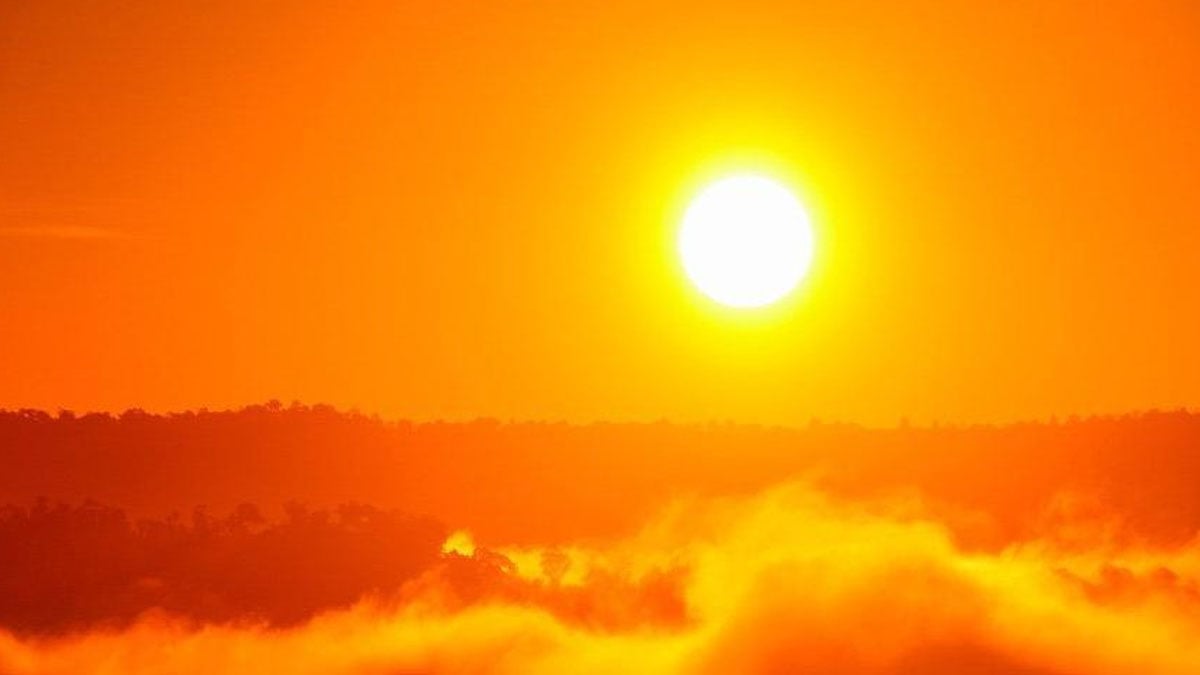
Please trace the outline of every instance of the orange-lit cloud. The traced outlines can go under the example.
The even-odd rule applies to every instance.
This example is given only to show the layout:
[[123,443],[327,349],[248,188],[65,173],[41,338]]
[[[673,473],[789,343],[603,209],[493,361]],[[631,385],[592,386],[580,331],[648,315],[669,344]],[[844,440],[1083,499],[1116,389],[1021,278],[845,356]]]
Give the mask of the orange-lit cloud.
[[[892,673],[1057,675],[1180,674],[1200,671],[1200,550],[1194,544],[1168,550],[1126,546],[1115,548],[1103,538],[1088,548],[1077,538],[1064,548],[1054,536],[991,553],[967,553],[956,546],[940,522],[906,505],[836,502],[801,484],[767,491],[751,498],[679,503],[632,538],[606,546],[500,550],[468,546],[461,535],[444,565],[413,584],[400,599],[365,599],[352,609],[327,613],[295,629],[273,630],[251,625],[199,626],[153,615],[124,631],[94,631],[51,641],[0,636],[0,671],[20,675],[92,672],[185,673],[613,673],[772,673],[815,672],[859,675]],[[493,563],[494,576],[455,577],[456,560]],[[617,607],[630,601],[657,607],[641,614]]]

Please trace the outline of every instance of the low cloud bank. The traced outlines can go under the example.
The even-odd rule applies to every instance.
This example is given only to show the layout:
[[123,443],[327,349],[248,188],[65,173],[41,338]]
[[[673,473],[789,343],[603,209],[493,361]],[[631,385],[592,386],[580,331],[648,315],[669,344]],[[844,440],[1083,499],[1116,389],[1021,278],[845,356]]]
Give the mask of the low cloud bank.
[[1194,543],[1166,548],[1130,543],[1093,517],[1079,523],[1059,516],[1041,537],[998,550],[963,549],[942,518],[917,503],[834,499],[806,485],[788,485],[749,497],[678,502],[631,538],[600,546],[482,548],[462,534],[451,535],[437,563],[393,594],[365,598],[351,608],[327,612],[304,624],[282,629],[248,621],[212,625],[152,612],[125,629],[89,629],[54,639],[0,634],[0,672],[21,675],[71,673],[532,673],[758,673],[1054,675],[1195,674],[1200,669],[1200,548]]

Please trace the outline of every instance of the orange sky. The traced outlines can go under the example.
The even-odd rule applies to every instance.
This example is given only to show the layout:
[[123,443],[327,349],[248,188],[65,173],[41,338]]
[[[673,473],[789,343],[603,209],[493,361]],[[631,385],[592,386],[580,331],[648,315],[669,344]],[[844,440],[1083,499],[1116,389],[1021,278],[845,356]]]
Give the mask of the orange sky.
[[[898,420],[987,421],[1200,404],[1200,189],[1200,11],[1193,2],[1055,3],[624,3],[203,3],[98,3],[47,0],[4,4],[0,11],[0,406],[87,409],[223,407],[268,399],[323,401],[393,416],[568,419],[717,419],[802,423],[814,416],[884,425]],[[812,275],[796,298],[763,314],[719,310],[689,288],[669,247],[684,201],[704,180],[738,168],[765,171],[790,182],[813,211],[819,244]]]

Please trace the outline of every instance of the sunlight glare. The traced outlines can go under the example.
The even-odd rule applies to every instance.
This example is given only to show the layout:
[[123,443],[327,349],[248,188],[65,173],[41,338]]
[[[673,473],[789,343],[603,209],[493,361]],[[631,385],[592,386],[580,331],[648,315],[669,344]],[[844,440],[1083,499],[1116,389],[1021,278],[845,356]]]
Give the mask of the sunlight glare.
[[761,307],[778,301],[794,289],[808,270],[813,252],[813,236],[808,216],[803,206],[791,192],[778,182],[761,176],[739,175],[720,180],[706,187],[690,204],[685,214],[679,237],[679,251],[687,277],[707,296],[724,305],[740,308]]

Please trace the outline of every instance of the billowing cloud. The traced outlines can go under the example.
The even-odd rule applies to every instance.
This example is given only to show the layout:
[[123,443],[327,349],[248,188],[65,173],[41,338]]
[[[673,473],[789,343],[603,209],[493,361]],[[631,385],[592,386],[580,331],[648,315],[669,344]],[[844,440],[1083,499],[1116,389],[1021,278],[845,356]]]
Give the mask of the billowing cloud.
[[665,673],[763,673],[1056,675],[1179,674],[1200,672],[1200,549],[1193,545],[1159,548],[1114,543],[1099,532],[1090,547],[1076,530],[1067,544],[1055,535],[987,552],[962,550],[941,520],[908,504],[834,500],[804,485],[790,485],[745,498],[681,501],[629,539],[602,545],[567,545],[554,548],[482,548],[461,534],[452,536],[442,563],[407,585],[399,597],[366,598],[350,609],[329,612],[297,627],[278,629],[252,624],[203,625],[151,614],[127,629],[96,629],[57,638],[0,637],[0,672],[22,675],[91,672],[128,673]]

